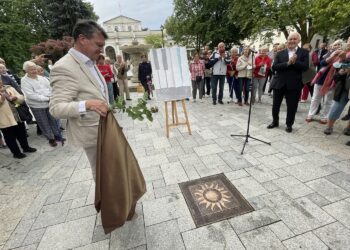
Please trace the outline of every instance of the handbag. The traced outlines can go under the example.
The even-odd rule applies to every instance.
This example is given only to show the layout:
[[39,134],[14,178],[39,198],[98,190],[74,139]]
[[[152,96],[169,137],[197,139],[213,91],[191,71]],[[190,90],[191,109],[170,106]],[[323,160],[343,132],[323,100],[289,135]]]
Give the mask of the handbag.
[[33,118],[32,114],[30,113],[29,108],[25,102],[18,106],[15,106],[17,112],[22,122],[31,122]]

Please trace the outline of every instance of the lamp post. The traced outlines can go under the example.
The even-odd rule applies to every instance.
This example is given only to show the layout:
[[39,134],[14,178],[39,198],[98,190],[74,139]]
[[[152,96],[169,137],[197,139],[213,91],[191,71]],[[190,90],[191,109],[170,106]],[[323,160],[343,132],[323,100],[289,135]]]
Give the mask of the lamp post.
[[164,49],[164,34],[163,29],[164,31],[164,27],[162,24],[160,27],[162,35],[162,46]]

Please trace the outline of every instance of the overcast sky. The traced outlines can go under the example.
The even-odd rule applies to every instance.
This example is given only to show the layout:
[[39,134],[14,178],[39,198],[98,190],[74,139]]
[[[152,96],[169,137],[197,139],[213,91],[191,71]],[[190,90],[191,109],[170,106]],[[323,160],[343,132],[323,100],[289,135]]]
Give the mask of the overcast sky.
[[99,16],[98,22],[102,24],[105,21],[113,18],[117,16],[122,15],[136,19],[141,21],[143,28],[159,29],[160,25],[164,24],[165,20],[169,16],[173,13],[173,0],[86,0],[87,2],[91,2],[94,6],[95,13]]

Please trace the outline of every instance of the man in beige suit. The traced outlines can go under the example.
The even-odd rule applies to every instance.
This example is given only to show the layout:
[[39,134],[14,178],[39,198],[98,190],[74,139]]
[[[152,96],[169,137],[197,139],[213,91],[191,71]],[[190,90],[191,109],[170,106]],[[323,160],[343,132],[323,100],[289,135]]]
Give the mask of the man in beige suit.
[[55,117],[61,119],[67,119],[67,135],[68,143],[84,148],[91,165],[93,175],[95,180],[96,162],[96,154],[98,127],[100,116],[106,116],[108,109],[108,89],[103,76],[100,73],[95,63],[98,57],[103,51],[107,35],[103,29],[96,23],[92,21],[79,21],[75,26],[73,31],[74,45],[65,56],[55,63],[51,71],[50,78],[52,88],[52,96],[50,100],[50,113]]

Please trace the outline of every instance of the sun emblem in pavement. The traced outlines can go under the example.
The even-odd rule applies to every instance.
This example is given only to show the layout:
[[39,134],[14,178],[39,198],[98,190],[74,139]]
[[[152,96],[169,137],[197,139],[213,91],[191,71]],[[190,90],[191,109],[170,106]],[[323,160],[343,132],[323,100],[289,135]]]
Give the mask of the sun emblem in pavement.
[[226,207],[227,209],[226,204],[231,201],[230,196],[228,191],[221,187],[217,184],[213,183],[204,183],[206,184],[199,185],[198,189],[195,190],[194,195],[195,195],[198,202],[198,204],[204,204],[207,210],[209,207],[213,212],[216,207],[221,211]]

